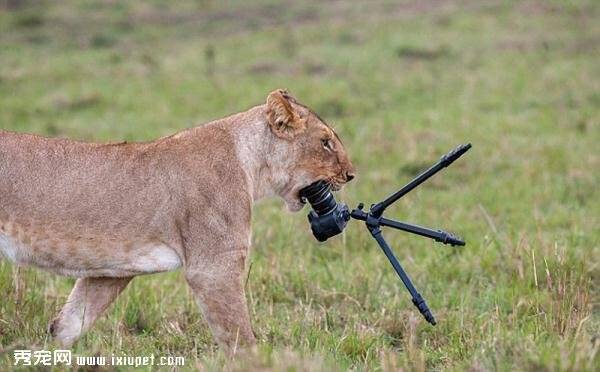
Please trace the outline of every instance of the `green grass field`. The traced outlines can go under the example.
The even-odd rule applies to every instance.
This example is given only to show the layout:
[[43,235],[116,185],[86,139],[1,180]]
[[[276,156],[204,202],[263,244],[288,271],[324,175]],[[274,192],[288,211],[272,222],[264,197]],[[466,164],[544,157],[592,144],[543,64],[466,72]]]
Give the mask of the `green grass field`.
[[[475,146],[465,157],[385,213],[391,217],[455,231],[467,240],[466,248],[452,248],[400,232],[388,231],[386,236],[440,323],[435,328],[423,321],[387,260],[363,226],[354,221],[342,236],[320,245],[311,236],[305,213],[289,214],[280,200],[268,200],[255,207],[247,294],[253,326],[259,340],[258,350],[228,360],[217,348],[180,272],[138,277],[98,323],[72,350],[76,355],[184,355],[187,369],[276,370],[598,370],[600,341],[599,285],[600,275],[600,3],[593,1],[373,1],[347,2],[208,1],[142,2],[122,1],[5,1],[0,1],[0,125],[2,129],[97,141],[149,140],[260,104],[274,88],[285,87],[336,127],[358,169],[358,177],[337,196],[351,206],[380,200],[459,143],[470,142]],[[19,268],[0,260],[0,370],[11,369],[14,349],[54,349],[45,328],[62,306],[74,281],[30,268]]]

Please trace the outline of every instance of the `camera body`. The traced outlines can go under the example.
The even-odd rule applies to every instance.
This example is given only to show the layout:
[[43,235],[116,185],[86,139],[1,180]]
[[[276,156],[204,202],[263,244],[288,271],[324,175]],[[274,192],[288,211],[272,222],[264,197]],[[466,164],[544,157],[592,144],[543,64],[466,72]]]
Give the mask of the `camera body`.
[[350,217],[350,212],[348,208],[344,203],[336,204],[335,209],[330,213],[323,215],[319,215],[313,210],[309,213],[308,218],[313,234],[318,241],[323,242],[329,238],[339,234],[343,231]]
[[313,208],[308,215],[308,218],[313,234],[318,241],[323,242],[332,237],[342,232],[350,218],[350,212],[348,207],[342,203],[337,203],[331,191],[330,185],[324,181],[318,181],[300,190],[300,196],[308,201]]

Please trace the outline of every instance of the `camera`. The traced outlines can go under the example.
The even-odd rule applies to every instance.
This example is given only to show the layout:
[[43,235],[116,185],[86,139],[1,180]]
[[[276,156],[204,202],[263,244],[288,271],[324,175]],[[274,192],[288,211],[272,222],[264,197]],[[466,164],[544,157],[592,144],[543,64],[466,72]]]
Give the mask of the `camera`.
[[318,241],[323,242],[332,237],[342,232],[350,218],[350,212],[347,206],[342,203],[337,203],[331,191],[330,185],[325,181],[318,181],[304,188],[300,192],[300,196],[311,204],[312,209],[308,215],[308,218],[313,234]]

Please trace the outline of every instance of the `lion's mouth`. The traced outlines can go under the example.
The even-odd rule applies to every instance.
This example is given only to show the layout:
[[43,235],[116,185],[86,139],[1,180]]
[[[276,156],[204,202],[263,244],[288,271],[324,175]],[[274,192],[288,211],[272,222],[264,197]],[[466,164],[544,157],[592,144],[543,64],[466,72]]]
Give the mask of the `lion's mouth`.
[[340,183],[338,183],[331,181],[333,182],[329,182],[330,187],[333,192],[337,192],[341,190],[342,186]]

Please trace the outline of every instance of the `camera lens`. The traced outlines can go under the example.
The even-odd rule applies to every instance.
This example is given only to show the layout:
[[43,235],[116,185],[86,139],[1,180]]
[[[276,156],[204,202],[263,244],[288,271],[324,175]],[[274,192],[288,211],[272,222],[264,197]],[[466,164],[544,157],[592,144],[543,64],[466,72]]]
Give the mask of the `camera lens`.
[[316,239],[322,242],[342,232],[350,218],[350,213],[347,206],[342,203],[337,203],[331,191],[330,185],[324,181],[318,181],[300,190],[300,196],[305,199],[311,204],[312,208],[308,216],[312,232]]
[[336,209],[337,204],[331,191],[330,186],[326,181],[318,181],[301,190],[300,196],[306,199],[311,205],[316,214],[323,215],[330,213]]

